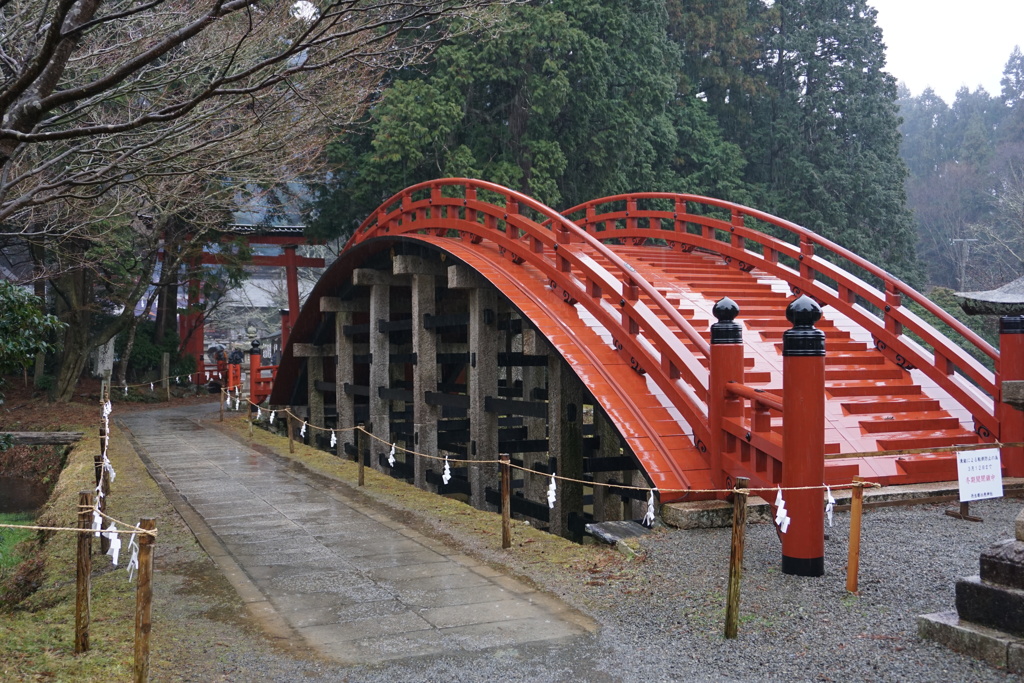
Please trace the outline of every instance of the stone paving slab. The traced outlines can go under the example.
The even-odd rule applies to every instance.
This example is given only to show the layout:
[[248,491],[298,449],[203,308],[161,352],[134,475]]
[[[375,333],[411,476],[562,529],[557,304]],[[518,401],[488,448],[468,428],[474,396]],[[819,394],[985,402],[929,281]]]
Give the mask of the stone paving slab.
[[202,419],[215,419],[216,405],[132,414],[121,419],[148,466],[200,540],[251,609],[275,636],[301,641],[326,656],[350,663],[374,663],[403,658],[512,646],[540,641],[561,641],[585,634],[593,625],[554,598],[541,594],[512,578],[349,497],[339,487],[326,485],[277,459],[258,453],[215,429],[203,427]]

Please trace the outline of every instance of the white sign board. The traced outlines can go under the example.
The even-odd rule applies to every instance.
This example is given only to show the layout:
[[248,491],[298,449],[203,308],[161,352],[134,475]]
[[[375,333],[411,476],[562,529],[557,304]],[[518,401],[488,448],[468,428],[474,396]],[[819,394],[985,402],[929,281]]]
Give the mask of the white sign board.
[[960,495],[960,502],[968,502],[985,499],[1003,497],[1000,452],[998,448],[992,448],[957,453],[957,459]]

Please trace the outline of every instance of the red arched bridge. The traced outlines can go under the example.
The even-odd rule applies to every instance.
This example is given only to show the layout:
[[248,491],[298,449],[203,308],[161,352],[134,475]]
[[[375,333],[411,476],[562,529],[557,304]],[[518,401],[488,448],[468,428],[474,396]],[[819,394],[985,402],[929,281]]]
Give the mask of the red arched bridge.
[[[569,479],[553,509],[544,500],[548,482],[528,475],[514,482],[513,511],[557,532],[566,534],[585,520],[620,519],[641,510],[646,494],[627,487],[657,487],[661,503],[714,497],[700,491],[729,487],[738,476],[761,488],[780,484],[800,437],[800,420],[819,420],[808,428],[825,484],[849,483],[856,475],[888,485],[957,479],[955,445],[1022,441],[1022,414],[1001,402],[1001,382],[1010,378],[997,350],[899,279],[810,230],[762,212],[724,201],[683,194],[637,193],[598,199],[560,213],[509,188],[475,180],[446,179],[410,186],[380,206],[358,229],[310,295],[295,324],[269,402],[307,411],[311,425],[345,430],[363,422],[376,437],[371,462],[386,463],[389,443],[401,445],[392,473],[439,492],[465,495],[477,507],[497,502],[497,453],[510,453],[513,463]],[[796,369],[784,379],[783,335],[792,327],[785,312],[794,295],[805,295],[821,305],[825,352],[820,373]],[[711,344],[716,302],[726,297],[738,307],[736,344]],[[1004,474],[1024,476],[1023,449],[1003,448]],[[785,400],[800,382],[812,387],[811,409]],[[354,453],[352,432],[339,432],[338,453]],[[442,463],[412,453],[451,457],[451,478],[442,479]],[[922,318],[924,311],[943,322],[942,333]]]

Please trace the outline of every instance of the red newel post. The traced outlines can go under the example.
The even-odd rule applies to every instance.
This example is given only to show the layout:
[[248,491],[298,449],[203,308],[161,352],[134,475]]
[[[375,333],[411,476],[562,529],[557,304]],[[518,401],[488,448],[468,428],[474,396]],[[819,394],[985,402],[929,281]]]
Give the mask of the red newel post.
[[[805,295],[788,304],[786,315],[794,327],[783,334],[783,440],[784,456],[781,487],[821,486],[824,482],[824,406],[825,340],[824,333],[813,326],[821,318],[821,309],[815,301]],[[782,535],[782,573],[803,576],[820,576],[824,574],[824,535],[823,494],[820,489],[783,492],[791,521],[787,533]]]
[[[1007,387],[1003,383],[1024,381],[1024,316],[1016,315],[1005,315],[1000,318],[1000,354],[998,384],[1001,399],[998,405],[999,431],[999,440],[1005,443],[1024,443],[1024,410],[1006,402]],[[1009,446],[1001,448],[1001,460],[1007,477],[1024,477],[1024,447]]]
[[712,311],[718,321],[711,325],[708,408],[709,418],[709,447],[711,471],[716,487],[727,488],[724,456],[727,438],[722,427],[722,418],[727,417],[739,417],[742,413],[742,403],[737,397],[727,398],[726,386],[729,381],[744,383],[744,363],[742,326],[734,321],[739,313],[739,307],[728,297],[718,300]]
[[[254,340],[251,344],[249,366],[249,396],[252,403],[258,404],[262,402],[262,397],[258,393],[261,370],[260,370],[262,359],[259,340]],[[250,406],[250,413],[252,410],[252,406]]]

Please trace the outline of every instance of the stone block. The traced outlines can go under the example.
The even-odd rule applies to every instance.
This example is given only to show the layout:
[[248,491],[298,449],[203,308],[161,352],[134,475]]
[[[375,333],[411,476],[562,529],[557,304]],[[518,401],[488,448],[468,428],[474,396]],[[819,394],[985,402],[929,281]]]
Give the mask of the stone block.
[[978,575],[959,580],[956,584],[956,607],[961,619],[1019,636],[1024,636],[1024,590],[983,582]]
[[1017,380],[1002,381],[1002,401],[1019,409],[1024,409],[1024,381]]
[[1007,662],[1006,667],[1008,671],[1015,673],[1024,673],[1024,642],[1015,641],[1011,641],[1008,647]]
[[[732,503],[724,501],[699,501],[691,503],[674,503],[663,505],[661,509],[661,518],[666,525],[681,529],[724,528],[732,525]],[[747,522],[752,523],[766,522],[771,520],[770,508],[764,500],[758,497],[750,496],[748,500]]]
[[1024,542],[1008,539],[997,543],[982,552],[980,558],[980,574],[983,581],[1016,588],[1024,588]]
[[938,642],[953,650],[985,661],[994,666],[1007,667],[1009,647],[1011,642],[1020,642],[1006,635],[985,627],[967,622],[959,617],[956,612],[942,612],[918,616],[918,635],[922,638]]

